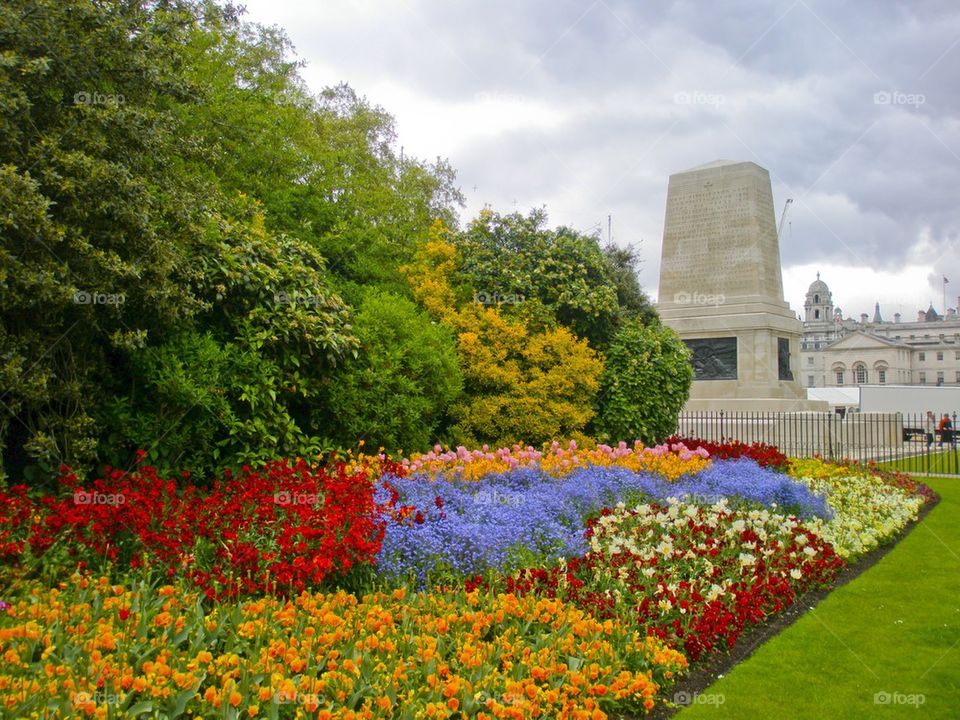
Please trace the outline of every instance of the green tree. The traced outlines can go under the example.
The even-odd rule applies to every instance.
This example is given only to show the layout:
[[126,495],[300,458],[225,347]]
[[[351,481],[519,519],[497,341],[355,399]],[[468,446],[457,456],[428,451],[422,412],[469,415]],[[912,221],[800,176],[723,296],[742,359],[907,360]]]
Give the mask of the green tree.
[[47,471],[61,462],[89,462],[95,454],[98,431],[94,418],[103,378],[109,376],[122,353],[143,345],[151,332],[164,332],[199,307],[181,278],[189,259],[188,248],[208,204],[209,193],[179,169],[197,158],[192,144],[179,137],[170,107],[197,103],[180,72],[179,48],[199,10],[173,2],[156,8],[134,3],[90,3],[77,0],[11,0],[0,5],[0,198],[3,208],[0,253],[0,342],[2,349],[0,428],[6,463],[21,467],[37,462]]
[[[0,432],[5,468],[52,470],[59,462],[88,466],[98,456],[122,459],[125,443],[159,443],[158,454],[179,458],[177,447],[162,442],[177,435],[170,422],[189,424],[202,415],[192,411],[210,405],[218,418],[221,436],[214,438],[204,424],[197,433],[234,458],[313,447],[310,405],[326,373],[355,347],[345,305],[329,285],[324,258],[306,230],[310,219],[289,220],[290,232],[269,227],[257,195],[277,185],[297,186],[310,159],[297,149],[284,153],[288,120],[311,128],[319,112],[304,98],[276,35],[241,23],[234,9],[209,2],[91,3],[80,0],[11,0],[0,7],[0,197],[5,212],[0,217]],[[268,166],[267,148],[276,151],[276,169],[248,178],[252,195],[240,187],[243,167],[223,160],[243,145],[228,143],[238,123],[246,128],[237,134],[263,142],[249,160]],[[235,64],[207,76],[202,46],[224,47],[237,56]],[[271,109],[265,115],[229,113],[226,97],[241,97]],[[185,371],[175,351],[212,363],[209,373]],[[151,433],[142,421],[125,428],[123,421],[149,400],[161,401],[162,411],[144,406],[141,419],[154,422]],[[273,95],[281,89],[304,102],[283,107]],[[276,302],[283,293],[309,298],[309,306]],[[229,350],[237,356],[230,363],[214,360]],[[214,395],[230,401],[230,413],[223,412]],[[269,87],[252,81],[269,77]],[[244,38],[231,45],[222,38]]]
[[638,252],[631,246],[625,247],[609,244],[602,249],[609,269],[609,276],[616,290],[621,319],[626,320],[638,319],[646,326],[660,321],[655,308],[642,288],[637,276],[640,259]]
[[598,347],[604,347],[615,331],[619,315],[618,297],[612,270],[596,239],[565,228],[550,230],[545,227],[546,215],[542,210],[534,210],[526,217],[516,213],[504,216],[485,209],[455,241],[462,255],[462,271],[471,281],[481,302],[500,305],[501,312],[510,317],[533,316],[543,322],[538,312],[523,306],[528,302],[535,302],[550,310],[555,320]]
[[523,322],[503,316],[498,309],[473,302],[468,287],[459,284],[461,259],[458,250],[449,240],[451,232],[438,222],[431,228],[430,239],[422,245],[415,263],[405,269],[416,297],[429,313],[452,329],[456,335],[459,364],[464,377],[464,394],[450,409],[452,441],[468,444],[488,443],[492,444],[539,443],[555,439],[580,437],[594,414],[593,402],[598,389],[603,360],[587,343],[562,326],[539,331],[532,330]]
[[385,447],[389,450],[424,451],[439,439],[440,428],[448,409],[460,394],[463,383],[452,334],[447,327],[435,323],[412,302],[402,297],[380,291],[369,291],[357,311],[352,327],[361,342],[358,359],[346,364],[331,377],[328,404],[333,426],[337,429],[336,440],[343,444],[351,444],[363,437],[368,445]]
[[676,333],[661,324],[645,326],[636,320],[622,326],[607,351],[605,368],[600,380],[599,409],[594,425],[598,439],[608,442],[640,440],[649,446],[676,432],[678,416],[688,397],[693,374],[689,351]]

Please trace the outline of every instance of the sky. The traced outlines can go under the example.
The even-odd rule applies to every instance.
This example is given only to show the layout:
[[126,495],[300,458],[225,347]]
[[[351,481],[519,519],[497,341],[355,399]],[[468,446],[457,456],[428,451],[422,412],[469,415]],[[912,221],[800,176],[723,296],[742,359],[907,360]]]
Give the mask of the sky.
[[563,225],[637,248],[643,259],[640,283],[656,299],[668,176],[720,158],[753,161],[770,171],[778,221],[787,198],[793,199],[781,236],[784,294],[794,311],[801,312],[806,291],[818,271],[846,316],[872,315],[877,300],[886,318],[899,311],[907,318],[931,304],[942,312],[944,276],[948,307],[956,307],[960,291],[960,4],[953,0],[870,1],[818,0],[728,0],[722,3],[661,0],[491,0],[483,3],[425,0],[246,0],[247,20],[283,28],[306,64],[301,73],[313,92],[343,82],[394,116],[403,153],[427,160],[448,158],[467,201],[460,218],[467,223],[485,204],[502,213],[545,207],[551,226]]

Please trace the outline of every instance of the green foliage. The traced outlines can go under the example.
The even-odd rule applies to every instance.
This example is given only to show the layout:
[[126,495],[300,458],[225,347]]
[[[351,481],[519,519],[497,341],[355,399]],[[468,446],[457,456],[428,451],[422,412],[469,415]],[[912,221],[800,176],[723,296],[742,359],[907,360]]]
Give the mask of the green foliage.
[[176,166],[194,159],[192,144],[179,137],[169,106],[195,104],[175,61],[195,11],[175,4],[149,10],[140,5],[54,0],[11,0],[0,7],[0,197],[2,201],[0,264],[0,329],[4,407],[0,426],[8,462],[21,467],[35,462],[45,472],[62,462],[92,461],[99,429],[93,419],[103,380],[123,353],[142,344],[151,331],[162,331],[197,310],[197,303],[180,280],[190,242],[207,202],[206,191],[185,177]]
[[324,392],[337,365],[358,352],[344,297],[359,300],[368,285],[410,293],[396,269],[435,216],[450,216],[449,203],[459,200],[450,166],[394,157],[392,119],[342,85],[314,98],[307,93],[283,32],[240,22],[235,8],[210,1],[155,3],[90,3],[83,0],[13,0],[0,6],[0,269],[0,444],[3,472],[48,474],[62,462],[86,470],[100,460],[126,465],[136,446],[146,447],[160,465],[190,464],[199,470],[277,456],[313,453],[319,448]]
[[632,247],[622,247],[611,244],[602,248],[609,270],[609,275],[616,289],[621,318],[625,320],[639,320],[645,325],[655,324],[660,320],[655,308],[640,285],[637,275],[640,262],[639,253]]
[[430,240],[421,247],[415,264],[406,269],[417,300],[436,318],[456,332],[459,364],[464,377],[464,396],[449,409],[454,424],[450,431],[453,441],[465,444],[511,445],[517,442],[539,444],[553,439],[579,437],[593,415],[593,403],[604,362],[589,345],[564,327],[557,327],[538,332],[527,327],[524,323],[504,317],[498,309],[461,299],[450,281],[459,274],[460,256],[455,246],[449,242],[450,231],[437,222],[431,229]]
[[661,325],[646,326],[633,322],[623,326],[606,352],[606,365],[600,381],[599,410],[595,423],[598,439],[608,442],[612,441],[641,439],[647,445],[653,444],[674,433],[677,427],[677,417],[687,399],[693,375],[689,352],[680,338],[670,329]]
[[448,328],[433,322],[409,300],[384,292],[369,292],[358,309],[352,326],[362,345],[358,359],[345,365],[332,377],[329,393],[329,405],[337,440],[346,445],[361,437],[372,447],[383,446],[389,450],[424,451],[438,439],[439,428],[448,407],[461,392],[463,381],[458,365],[453,337]]
[[[614,270],[595,238],[583,235],[567,228],[545,229],[546,215],[542,210],[534,210],[526,217],[516,213],[504,216],[485,209],[454,241],[462,256],[462,271],[471,281],[481,302],[499,305],[501,312],[511,318],[523,315],[525,302],[533,301],[550,310],[555,320],[598,347],[604,347],[615,332],[619,319],[618,290]],[[542,316],[537,316],[538,322],[542,325]]]

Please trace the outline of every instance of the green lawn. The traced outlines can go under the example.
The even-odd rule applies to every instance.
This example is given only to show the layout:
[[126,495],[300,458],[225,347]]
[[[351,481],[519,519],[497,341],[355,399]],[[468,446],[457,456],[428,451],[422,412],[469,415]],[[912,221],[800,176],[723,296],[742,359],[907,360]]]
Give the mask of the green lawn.
[[825,600],[694,699],[694,703],[676,715],[681,720],[704,718],[775,718],[820,719],[839,718],[960,718],[960,478],[929,478],[924,480],[942,496],[942,502],[904,539],[875,566]]
[[956,474],[960,473],[960,450],[952,450],[936,451],[936,445],[930,455],[922,454],[893,462],[878,463],[881,465],[906,472],[925,473],[935,474],[939,473]]

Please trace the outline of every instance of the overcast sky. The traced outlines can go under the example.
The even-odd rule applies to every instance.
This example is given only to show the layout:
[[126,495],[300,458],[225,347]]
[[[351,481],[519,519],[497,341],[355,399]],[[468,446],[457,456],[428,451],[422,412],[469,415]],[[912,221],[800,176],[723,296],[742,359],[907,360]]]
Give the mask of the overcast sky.
[[786,300],[800,313],[806,289],[819,270],[847,316],[872,311],[878,299],[887,318],[899,310],[907,318],[930,302],[942,311],[942,276],[948,277],[947,306],[956,307],[960,286],[960,8],[956,0],[871,1],[811,0],[698,2],[590,0],[496,0],[480,3],[437,1],[246,0],[248,20],[284,28],[307,65],[302,74],[314,91],[343,81],[394,116],[404,152],[426,159],[449,158],[468,203],[461,216],[466,222],[486,203],[502,213],[545,206],[552,224],[606,233],[609,214],[615,243],[640,245],[644,261],[640,282],[655,299],[668,175],[720,158],[752,161],[770,170],[778,219],[786,198],[794,199],[780,243]]

